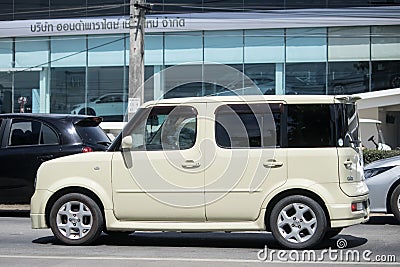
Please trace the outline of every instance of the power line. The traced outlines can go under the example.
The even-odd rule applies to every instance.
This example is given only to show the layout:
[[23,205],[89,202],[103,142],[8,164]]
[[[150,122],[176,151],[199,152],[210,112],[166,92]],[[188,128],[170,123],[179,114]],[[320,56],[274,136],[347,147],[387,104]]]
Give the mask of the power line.
[[[153,10],[152,14],[166,14],[170,12],[174,14],[187,14],[188,12],[184,10],[165,10],[166,7],[176,8],[190,10],[197,10],[201,13],[209,11],[232,12],[259,12],[257,13],[271,12],[283,10],[287,11],[302,10],[301,12],[308,12],[303,10],[316,9],[324,10],[327,9],[335,9],[340,8],[345,9],[364,8],[373,7],[375,11],[380,8],[386,8],[395,6],[399,7],[400,4],[395,3],[388,5],[388,4],[364,6],[342,6],[344,7],[336,6],[316,6],[310,5],[306,6],[303,4],[299,7],[293,7],[270,5],[261,5],[257,4],[243,5],[235,7],[234,6],[228,7],[222,2],[225,2],[220,0],[221,6],[202,4],[197,5],[192,3],[191,4],[173,3],[152,3],[153,6],[158,7],[162,7],[164,10]],[[123,3],[119,4],[112,4],[91,6],[75,7],[52,9],[50,5],[49,9],[26,9],[23,11],[0,13],[0,16],[15,15],[27,15],[34,14],[70,12],[73,14],[86,14],[104,10],[117,9],[123,7],[128,7],[130,3]],[[127,13],[122,15],[129,15]]]

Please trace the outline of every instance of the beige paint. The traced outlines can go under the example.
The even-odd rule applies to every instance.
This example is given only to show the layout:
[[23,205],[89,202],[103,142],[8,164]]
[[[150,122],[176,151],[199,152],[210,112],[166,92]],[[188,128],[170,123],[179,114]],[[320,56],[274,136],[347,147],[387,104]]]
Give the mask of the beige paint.
[[[73,186],[78,186],[89,189],[99,196],[105,208],[106,228],[110,230],[169,230],[174,231],[187,230],[206,231],[223,230],[228,231],[251,230],[264,230],[265,209],[273,197],[282,192],[293,189],[303,189],[317,194],[324,202],[329,213],[330,222],[333,227],[344,227],[363,222],[368,219],[368,212],[350,212],[351,202],[368,200],[368,191],[363,180],[358,154],[351,148],[286,149],[276,148],[275,153],[266,153],[267,157],[263,158],[259,149],[245,149],[237,156],[248,159],[247,169],[240,168],[240,164],[228,165],[229,151],[214,146],[214,122],[206,118],[213,116],[215,108],[222,103],[243,102],[241,97],[208,97],[181,100],[163,100],[159,103],[153,102],[143,105],[192,105],[198,109],[198,135],[195,146],[182,152],[180,158],[175,156],[173,151],[129,152],[130,158],[124,158],[121,152],[101,152],[82,154],[56,159],[45,163],[39,168],[36,190],[31,203],[32,228],[47,228],[45,221],[45,204],[55,191]],[[339,101],[333,97],[327,96],[247,96],[246,101],[274,101],[292,103],[333,103]],[[144,192],[135,177],[146,177],[155,174],[148,168],[156,166],[158,175],[186,190],[165,191],[162,184],[155,182]],[[181,164],[188,160],[201,164],[209,164],[204,171],[183,171],[179,168],[171,168],[166,159],[171,157]],[[231,169],[231,173],[236,173],[240,179],[229,188],[213,182],[214,177],[223,177],[228,173],[226,169],[227,164]],[[251,187],[252,178],[255,174],[266,175],[259,187]],[[158,200],[153,196],[162,196],[161,198],[188,204],[187,206],[171,205]],[[214,148],[216,157],[210,160],[210,148]],[[268,166],[269,159],[280,163],[273,167]],[[213,196],[222,193],[223,197],[213,202]],[[150,181],[160,181],[155,178]]]

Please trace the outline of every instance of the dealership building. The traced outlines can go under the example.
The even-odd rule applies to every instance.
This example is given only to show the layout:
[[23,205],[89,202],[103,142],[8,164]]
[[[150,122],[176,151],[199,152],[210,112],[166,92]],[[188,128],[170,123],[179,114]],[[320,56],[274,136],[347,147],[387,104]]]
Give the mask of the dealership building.
[[[155,77],[144,87],[144,99],[149,100],[171,97],[197,96],[223,93],[223,86],[198,83],[203,80],[212,84],[205,70],[213,63],[226,65],[252,81],[262,94],[360,94],[363,98],[359,103],[361,117],[381,120],[387,143],[393,147],[400,147],[400,42],[400,0],[359,0],[267,1],[245,0],[209,1],[156,0],[147,2],[154,4],[151,12],[146,15],[145,54],[145,78]],[[128,88],[129,42],[129,0],[35,1],[0,0],[0,109],[1,113],[14,112],[71,113],[78,105],[88,107],[96,97],[98,104],[107,102],[107,96],[115,101],[113,109],[125,113]],[[156,75],[171,67],[175,67],[183,75]],[[197,81],[191,80],[189,71],[196,72]],[[228,74],[226,80],[232,79]]]

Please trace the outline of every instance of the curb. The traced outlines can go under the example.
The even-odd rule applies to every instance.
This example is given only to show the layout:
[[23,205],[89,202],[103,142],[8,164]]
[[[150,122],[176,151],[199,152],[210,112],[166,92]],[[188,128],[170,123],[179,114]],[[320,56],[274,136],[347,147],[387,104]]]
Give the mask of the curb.
[[0,204],[0,211],[30,211],[30,205],[11,204],[10,204]]

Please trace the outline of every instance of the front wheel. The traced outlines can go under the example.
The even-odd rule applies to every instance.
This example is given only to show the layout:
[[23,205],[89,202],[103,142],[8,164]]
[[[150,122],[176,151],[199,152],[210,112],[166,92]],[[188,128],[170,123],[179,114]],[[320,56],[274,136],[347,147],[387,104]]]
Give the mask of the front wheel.
[[391,210],[397,221],[400,222],[400,185],[398,185],[393,192],[391,196],[390,202],[391,206]]
[[272,233],[276,240],[283,246],[290,249],[303,249],[315,246],[323,240],[327,227],[327,223],[325,213],[321,206],[315,201],[309,197],[298,195],[293,195],[285,198],[279,201],[272,210],[270,218],[270,225]]
[[71,245],[80,245],[89,244],[96,240],[101,234],[103,227],[103,216],[101,211],[96,202],[87,196],[79,193],[70,193],[63,196],[56,201],[51,208],[50,213],[50,227],[55,237],[63,243]]

